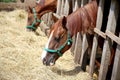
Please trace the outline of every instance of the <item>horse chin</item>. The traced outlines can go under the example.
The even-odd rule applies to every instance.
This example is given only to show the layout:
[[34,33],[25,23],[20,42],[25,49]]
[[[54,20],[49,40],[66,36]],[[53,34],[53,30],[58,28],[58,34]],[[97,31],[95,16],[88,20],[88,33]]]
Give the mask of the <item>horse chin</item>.
[[56,63],[50,62],[50,66],[54,66],[55,64]]
[[50,66],[54,66],[55,64],[55,60],[53,60],[55,59],[51,60],[49,64]]
[[29,32],[35,32],[35,30],[31,29],[25,29]]

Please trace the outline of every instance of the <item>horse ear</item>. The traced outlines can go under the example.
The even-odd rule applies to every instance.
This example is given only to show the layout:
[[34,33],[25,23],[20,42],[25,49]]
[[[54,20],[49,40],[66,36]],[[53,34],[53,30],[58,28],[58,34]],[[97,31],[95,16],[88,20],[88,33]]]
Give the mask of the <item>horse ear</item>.
[[32,13],[32,10],[30,6],[28,6],[28,12]]
[[63,28],[67,29],[66,28],[67,18],[64,16],[63,15],[62,24]]
[[41,6],[44,6],[45,4],[45,0],[38,0],[36,3]]

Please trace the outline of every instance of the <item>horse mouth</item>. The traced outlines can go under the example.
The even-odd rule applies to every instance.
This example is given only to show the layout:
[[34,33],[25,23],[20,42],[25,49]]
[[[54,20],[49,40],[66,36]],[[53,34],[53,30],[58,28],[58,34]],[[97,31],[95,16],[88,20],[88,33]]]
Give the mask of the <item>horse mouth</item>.
[[50,60],[45,60],[44,58],[43,63],[43,64],[47,66],[54,66],[55,65],[55,61],[52,57]]
[[55,62],[50,62],[50,66],[54,66],[55,64]]

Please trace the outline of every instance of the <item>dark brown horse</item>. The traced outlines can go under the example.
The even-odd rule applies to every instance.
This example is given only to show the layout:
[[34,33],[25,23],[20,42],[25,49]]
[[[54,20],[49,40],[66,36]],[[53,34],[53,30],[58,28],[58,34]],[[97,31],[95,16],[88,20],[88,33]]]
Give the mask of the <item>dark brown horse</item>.
[[57,4],[57,0],[41,0],[39,3],[38,2],[34,8],[30,8],[29,6],[28,13],[28,18],[27,25],[27,29],[34,31],[35,31],[41,22],[41,17],[46,13],[51,12],[55,12],[56,10]]
[[44,65],[54,65],[56,61],[59,57],[63,55],[63,53],[69,49],[71,47],[72,43],[72,39],[73,35],[77,34],[77,32],[92,34],[94,33],[93,30],[94,29],[96,25],[96,21],[97,15],[98,6],[96,1],[93,1],[89,3],[83,7],[80,8],[76,11],[67,17],[64,17],[58,20],[52,27],[48,42],[45,48],[45,49],[42,54],[42,60]]

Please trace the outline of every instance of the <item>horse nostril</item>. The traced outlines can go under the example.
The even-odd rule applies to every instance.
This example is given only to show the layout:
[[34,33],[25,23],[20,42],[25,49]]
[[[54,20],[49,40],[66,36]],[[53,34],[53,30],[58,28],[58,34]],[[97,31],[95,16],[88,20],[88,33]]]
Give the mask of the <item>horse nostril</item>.
[[46,65],[47,63],[47,61],[44,57],[43,62],[43,64]]

